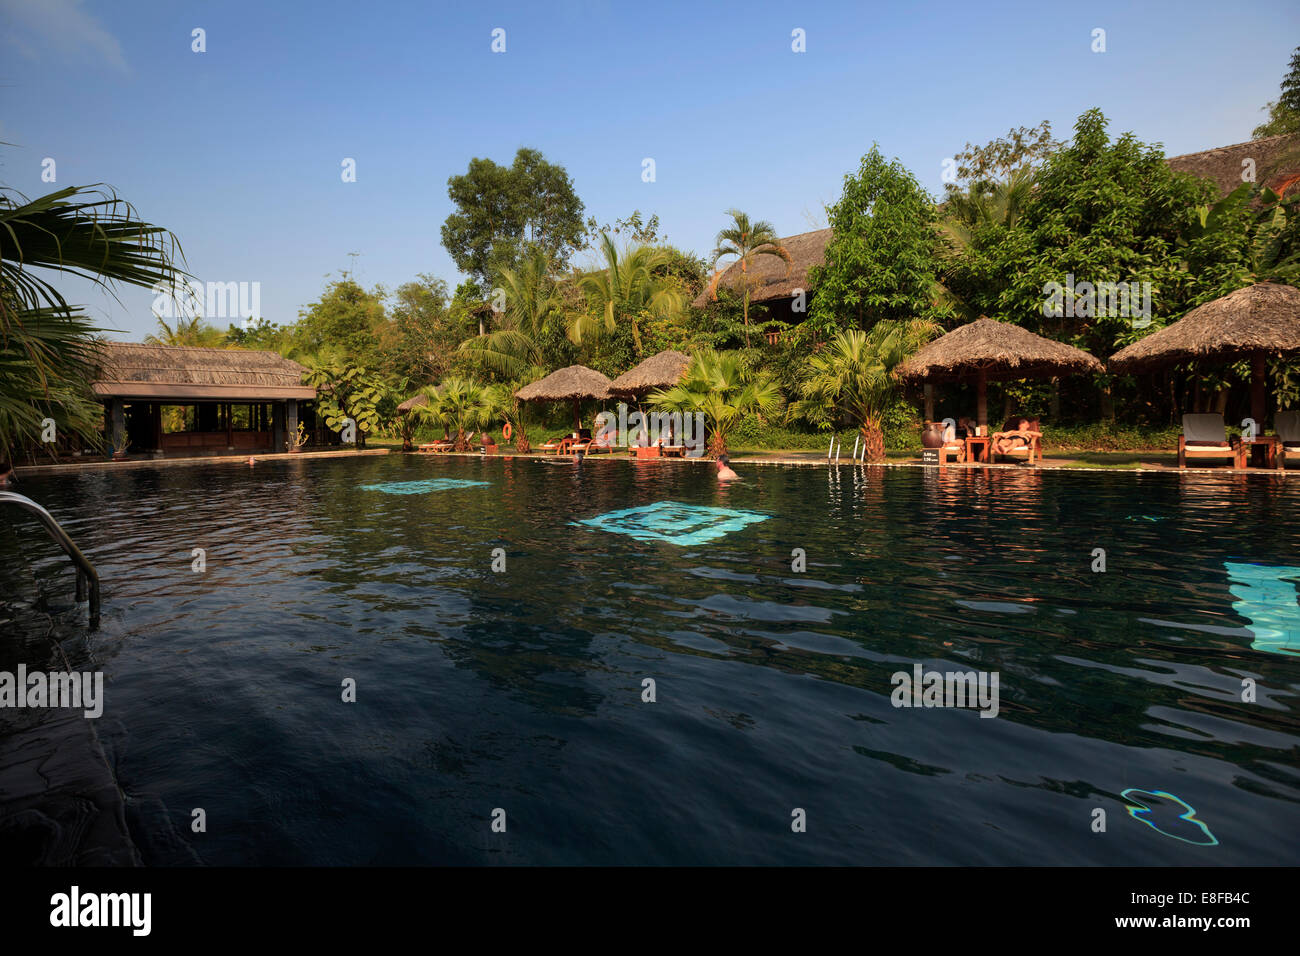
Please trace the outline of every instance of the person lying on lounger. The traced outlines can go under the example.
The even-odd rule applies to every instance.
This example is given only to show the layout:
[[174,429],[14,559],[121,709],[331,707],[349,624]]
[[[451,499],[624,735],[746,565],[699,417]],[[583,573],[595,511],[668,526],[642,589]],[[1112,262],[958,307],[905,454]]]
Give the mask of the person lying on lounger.
[[997,432],[992,437],[992,446],[996,453],[1005,455],[1015,448],[1030,447],[1033,439],[1042,437],[1042,432],[1029,429],[1030,421],[1024,417],[1017,419],[1017,429],[1013,431]]

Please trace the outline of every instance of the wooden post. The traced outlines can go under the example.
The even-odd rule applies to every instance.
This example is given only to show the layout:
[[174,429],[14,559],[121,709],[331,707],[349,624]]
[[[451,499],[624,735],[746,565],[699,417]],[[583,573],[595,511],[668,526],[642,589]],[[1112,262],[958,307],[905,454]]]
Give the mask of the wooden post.
[[1251,357],[1251,417],[1255,419],[1258,434],[1263,435],[1267,405],[1266,372],[1265,357],[1261,354],[1256,354]]
[[163,434],[161,417],[162,413],[162,403],[155,403],[150,406],[153,418],[154,432],[154,450],[161,454],[163,442],[162,438]]
[[929,422],[935,420],[935,411],[934,386],[928,382],[923,385],[924,405],[924,421]]
[[978,373],[977,384],[977,425],[984,426],[988,425],[987,412],[987,373],[985,369],[980,369]]
[[298,402],[294,399],[288,399],[284,404],[285,427],[286,439],[289,452],[296,453],[299,449],[297,444],[298,436]]
[[224,405],[227,443],[227,450],[233,449],[233,405],[229,403]]
[[286,448],[285,419],[285,402],[275,402],[272,406],[272,452],[284,452]]

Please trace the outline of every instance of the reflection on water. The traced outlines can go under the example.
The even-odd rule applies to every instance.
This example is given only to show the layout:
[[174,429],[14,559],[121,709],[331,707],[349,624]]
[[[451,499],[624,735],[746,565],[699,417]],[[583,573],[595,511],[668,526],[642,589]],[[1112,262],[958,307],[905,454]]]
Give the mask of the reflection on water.
[[[92,635],[61,625],[72,667],[106,670],[106,713],[100,724],[147,860],[303,864],[417,863],[1270,864],[1294,862],[1289,834],[1300,832],[1300,660],[1284,648],[1257,646],[1259,602],[1243,609],[1239,566],[1293,569],[1300,550],[1300,483],[1270,475],[1198,477],[1012,470],[743,467],[745,482],[721,487],[706,464],[598,459],[575,462],[395,456],[44,477],[25,483],[77,540],[104,578],[104,625]],[[962,709],[891,707],[890,675],[918,664],[929,670],[998,672],[1001,700],[996,720]],[[661,504],[760,516],[716,536],[678,542],[600,529],[601,519]],[[1214,848],[1166,838],[1133,815],[1125,791],[1179,795],[1220,842]],[[40,539],[2,529],[0,543],[32,556],[4,573],[4,587],[71,594],[70,574]],[[189,810],[207,809],[209,834],[189,833]],[[490,812],[507,809],[508,833],[491,833]],[[794,807],[808,811],[807,833],[790,831]],[[191,549],[206,549],[206,572],[191,571]],[[1094,808],[1108,812],[1107,833],[1092,832]],[[342,703],[343,679],[356,680],[357,703]],[[429,491],[375,494],[414,481]],[[1105,572],[1093,572],[1095,549],[1105,550]]]

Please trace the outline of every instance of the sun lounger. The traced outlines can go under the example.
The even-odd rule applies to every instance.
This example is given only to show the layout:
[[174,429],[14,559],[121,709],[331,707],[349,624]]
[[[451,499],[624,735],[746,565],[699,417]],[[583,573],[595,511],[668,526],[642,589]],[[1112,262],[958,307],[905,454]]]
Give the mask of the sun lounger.
[[1239,453],[1239,447],[1236,439],[1229,440],[1223,418],[1218,414],[1184,414],[1183,419],[1183,432],[1179,437],[1178,468],[1187,468],[1187,460],[1230,460],[1234,468],[1243,466]]
[[1293,455],[1300,461],[1300,410],[1278,411],[1274,419],[1275,431],[1278,437],[1278,457],[1279,467],[1285,468],[1285,463],[1288,455]]
[[[1035,436],[1024,439],[1016,446],[1003,451],[996,451],[997,437],[990,444],[990,450],[997,459],[1004,459],[1018,461],[1024,461],[1032,465],[1036,459],[1041,460],[1042,456],[1041,439]],[[1003,433],[1017,432],[1020,416],[1004,424]],[[1037,432],[1041,431],[1039,419],[1029,419],[1028,430]]]

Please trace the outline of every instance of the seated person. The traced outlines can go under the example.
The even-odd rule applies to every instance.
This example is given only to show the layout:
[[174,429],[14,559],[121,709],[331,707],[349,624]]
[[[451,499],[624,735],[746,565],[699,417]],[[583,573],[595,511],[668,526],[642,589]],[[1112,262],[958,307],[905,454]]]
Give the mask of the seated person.
[[974,421],[968,416],[962,416],[957,420],[956,431],[956,438],[963,441],[968,437],[975,437],[977,432],[977,427]]
[[1021,417],[1016,420],[1016,429],[998,432],[992,436],[992,448],[998,454],[1006,455],[1015,448],[1027,448],[1032,446],[1032,439],[1042,437],[1041,431],[1031,430],[1029,419]]

